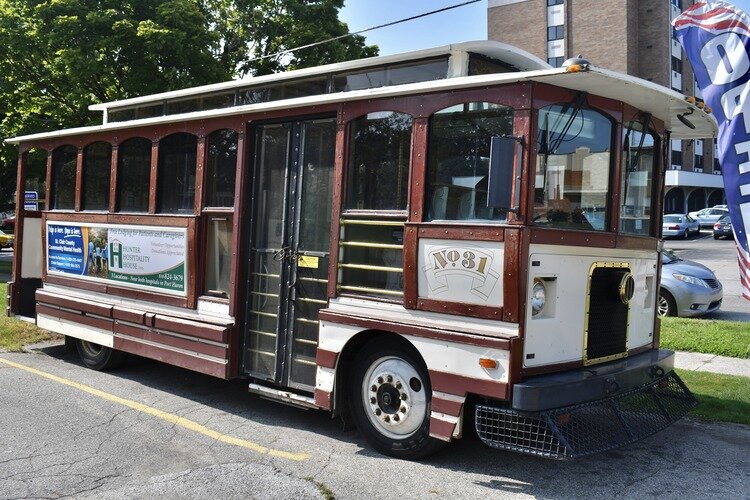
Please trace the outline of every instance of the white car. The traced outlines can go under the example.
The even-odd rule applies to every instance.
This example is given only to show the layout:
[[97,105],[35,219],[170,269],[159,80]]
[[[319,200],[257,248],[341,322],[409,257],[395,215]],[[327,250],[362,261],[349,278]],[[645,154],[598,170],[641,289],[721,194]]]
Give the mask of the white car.
[[695,234],[699,233],[701,227],[699,222],[686,214],[668,214],[663,217],[662,237],[681,237],[687,239],[690,234]]
[[708,208],[695,212],[690,212],[688,215],[699,222],[701,227],[711,227],[724,215],[728,214],[729,212],[727,208],[713,207]]

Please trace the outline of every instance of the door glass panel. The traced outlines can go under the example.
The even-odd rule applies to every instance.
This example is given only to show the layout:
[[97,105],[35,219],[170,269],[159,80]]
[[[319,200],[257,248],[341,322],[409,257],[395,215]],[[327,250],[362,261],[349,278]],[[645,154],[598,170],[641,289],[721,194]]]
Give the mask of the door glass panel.
[[331,194],[335,146],[335,120],[321,120],[302,124],[298,184],[301,197],[298,203],[299,210],[297,218],[298,226],[296,247],[296,277],[292,291],[293,321],[291,348],[291,362],[290,385],[314,387],[316,368],[315,360],[318,336],[318,311],[326,305],[327,273],[329,263]]
[[247,320],[245,365],[252,374],[274,380],[276,372],[276,358],[281,305],[280,297],[283,274],[282,264],[285,217],[285,198],[290,132],[289,125],[259,127],[257,135],[256,169],[252,240],[250,251],[251,268]]

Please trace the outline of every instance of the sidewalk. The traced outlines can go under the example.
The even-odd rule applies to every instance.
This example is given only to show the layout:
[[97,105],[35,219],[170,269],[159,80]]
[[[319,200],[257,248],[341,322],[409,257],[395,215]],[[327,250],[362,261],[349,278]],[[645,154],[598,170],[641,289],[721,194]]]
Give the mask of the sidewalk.
[[750,359],[744,359],[721,356],[710,354],[675,351],[675,368],[694,371],[700,371],[717,373],[731,375],[750,377]]

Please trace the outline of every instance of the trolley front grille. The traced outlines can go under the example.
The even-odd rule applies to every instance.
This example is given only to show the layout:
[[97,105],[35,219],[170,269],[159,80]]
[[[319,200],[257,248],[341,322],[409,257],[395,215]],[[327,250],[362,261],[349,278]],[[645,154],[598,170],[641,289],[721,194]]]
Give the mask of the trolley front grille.
[[520,412],[511,408],[504,408],[487,405],[477,405],[475,412],[475,426],[480,439],[491,447],[551,458],[576,458],[620,447],[653,434],[679,420],[697,404],[696,399],[673,371],[646,385],[599,400],[540,412]]
[[585,357],[586,361],[611,359],[619,355],[625,355],[627,351],[627,334],[629,306],[620,298],[620,287],[623,277],[629,270],[623,267],[595,267],[590,275],[589,292],[589,304],[587,322],[586,350]]

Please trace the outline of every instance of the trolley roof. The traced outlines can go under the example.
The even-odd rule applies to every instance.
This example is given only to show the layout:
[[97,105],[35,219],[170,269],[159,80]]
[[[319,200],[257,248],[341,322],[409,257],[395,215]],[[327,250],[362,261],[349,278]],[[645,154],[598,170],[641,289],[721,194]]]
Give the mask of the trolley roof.
[[[164,101],[165,99],[204,95],[257,84],[282,82],[322,74],[381,66],[385,64],[400,63],[450,54],[448,77],[444,79],[368,89],[323,94],[176,114],[102,124],[10,138],[6,142],[15,144],[104,131],[117,130],[153,125],[284,109],[290,110],[314,105],[465,89],[474,87],[530,81],[544,83],[618,100],[649,113],[664,123],[674,139],[697,139],[717,136],[718,128],[715,119],[701,108],[686,101],[684,95],[655,83],[631,76],[596,67],[589,67],[582,71],[571,71],[565,68],[552,68],[541,59],[506,44],[485,41],[459,44],[397,55],[372,58],[293,71],[285,73],[210,85],[90,106],[91,110],[102,110],[105,114],[110,110]],[[499,61],[519,71],[473,76],[456,76],[466,74],[467,57],[469,53],[479,54]],[[690,128],[677,117],[686,113],[695,128]]]

